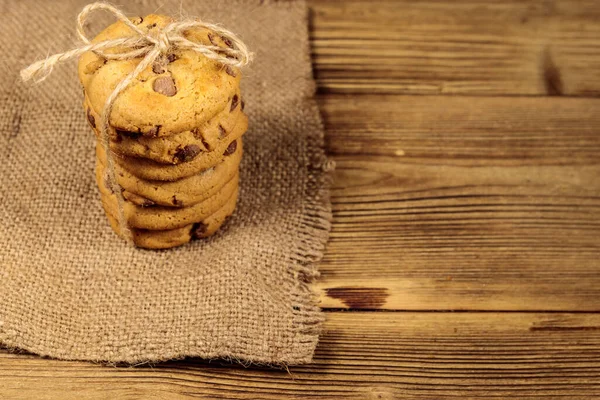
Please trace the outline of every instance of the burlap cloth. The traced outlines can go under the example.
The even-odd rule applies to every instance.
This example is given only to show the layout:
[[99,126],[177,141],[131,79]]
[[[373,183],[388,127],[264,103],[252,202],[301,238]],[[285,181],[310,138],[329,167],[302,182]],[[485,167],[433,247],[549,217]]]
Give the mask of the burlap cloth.
[[[163,252],[130,248],[112,232],[103,213],[94,179],[94,139],[82,113],[82,92],[76,77],[75,61],[57,68],[46,82],[34,87],[18,82],[18,71],[35,60],[75,47],[74,20],[86,1],[2,0],[1,48],[0,145],[0,343],[55,358],[137,363],[185,357],[226,358],[264,363],[289,364],[309,362],[316,347],[322,316],[309,284],[317,275],[315,263],[321,256],[329,229],[330,207],[327,195],[328,164],[323,148],[323,131],[314,97],[308,41],[306,7],[303,1],[128,1],[122,8],[131,16],[153,13],[193,16],[220,23],[242,36],[257,58],[244,74],[243,91],[251,126],[244,140],[245,153],[241,171],[241,194],[236,214],[216,237]],[[113,20],[107,15],[97,18],[88,29],[96,33]]]

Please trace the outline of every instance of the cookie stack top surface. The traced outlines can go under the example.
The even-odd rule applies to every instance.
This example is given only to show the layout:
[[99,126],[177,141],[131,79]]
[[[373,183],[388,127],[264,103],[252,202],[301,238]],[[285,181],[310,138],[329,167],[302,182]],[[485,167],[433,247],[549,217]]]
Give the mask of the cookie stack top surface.
[[[150,137],[165,136],[184,131],[191,130],[207,122],[226,107],[239,89],[240,72],[238,68],[226,66],[193,50],[172,48],[168,54],[162,55],[139,75],[115,100],[109,122],[112,127],[124,131],[137,132]],[[141,58],[126,60],[107,60],[91,51],[80,57],[78,69],[79,78],[86,91],[89,103],[97,113],[101,113],[107,99],[118,84],[136,68]],[[185,32],[186,38],[197,43],[225,47],[229,43],[207,29],[191,29]],[[101,41],[134,36],[134,31],[120,20],[106,28],[93,40],[94,44]],[[131,19],[139,28],[150,33],[154,30],[158,31],[172,21],[169,17],[158,15],[149,15],[142,18]],[[108,52],[120,52],[119,48]]]

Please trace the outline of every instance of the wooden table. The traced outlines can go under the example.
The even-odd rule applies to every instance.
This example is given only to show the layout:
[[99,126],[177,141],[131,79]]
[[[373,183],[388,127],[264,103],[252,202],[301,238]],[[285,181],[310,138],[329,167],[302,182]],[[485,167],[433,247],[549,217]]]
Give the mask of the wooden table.
[[10,399],[168,399],[198,398],[271,399],[386,399],[497,398],[590,399],[600,395],[600,130],[600,24],[600,1],[573,0],[337,1],[310,1],[313,53],[329,153],[338,162],[333,193],[334,224],[318,287],[328,319],[313,364],[280,371],[193,359],[134,368],[48,360],[25,354],[0,353],[0,397]]

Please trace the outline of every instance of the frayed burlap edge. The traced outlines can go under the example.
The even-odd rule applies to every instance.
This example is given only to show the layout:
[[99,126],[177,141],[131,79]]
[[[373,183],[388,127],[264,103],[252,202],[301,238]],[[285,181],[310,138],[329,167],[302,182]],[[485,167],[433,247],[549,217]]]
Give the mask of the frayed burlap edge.
[[[294,307],[294,326],[299,326],[298,335],[299,341],[303,343],[311,343],[314,349],[317,344],[325,317],[320,310],[318,296],[314,291],[311,285],[319,276],[317,263],[322,259],[331,228],[332,216],[330,197],[330,190],[333,180],[333,172],[336,164],[326,156],[325,147],[324,129],[318,107],[315,100],[312,98],[307,100],[310,111],[318,115],[318,127],[307,137],[309,159],[308,173],[308,179],[305,191],[303,216],[299,231],[299,244],[290,256],[294,276],[298,283],[300,293],[307,293],[311,303],[303,302],[301,296],[294,299],[298,304],[298,309]],[[308,362],[312,361],[312,353],[303,361]]]

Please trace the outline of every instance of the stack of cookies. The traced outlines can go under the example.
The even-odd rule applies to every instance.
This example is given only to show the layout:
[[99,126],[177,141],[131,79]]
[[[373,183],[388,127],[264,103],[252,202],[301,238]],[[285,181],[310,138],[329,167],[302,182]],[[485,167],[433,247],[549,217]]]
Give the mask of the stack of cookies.
[[[115,176],[124,198],[124,216],[136,246],[157,249],[179,246],[193,239],[207,237],[215,233],[235,208],[238,194],[239,167],[242,155],[242,137],[248,125],[240,92],[240,73],[238,69],[207,58],[195,51],[175,49],[161,56],[135,79],[116,99],[109,121],[110,148],[114,162]],[[79,76],[84,88],[86,116],[97,137],[96,154],[96,178],[105,212],[114,231],[120,234],[118,203],[114,190],[114,184],[108,181],[106,150],[101,142],[101,114],[106,101],[118,83],[131,73],[140,60],[125,60],[107,59],[92,52],[81,56],[79,63]],[[229,40],[203,29],[186,32],[187,39],[200,43],[222,47],[231,46]],[[99,41],[131,36],[132,32],[123,22],[117,22],[100,33],[93,41]],[[172,20],[166,16],[150,15],[133,21],[141,29],[148,32],[165,26]]]

